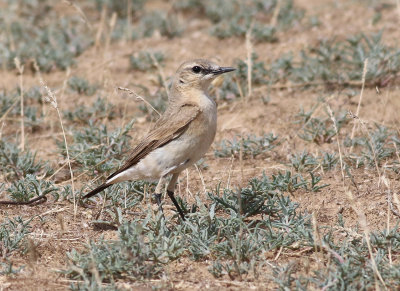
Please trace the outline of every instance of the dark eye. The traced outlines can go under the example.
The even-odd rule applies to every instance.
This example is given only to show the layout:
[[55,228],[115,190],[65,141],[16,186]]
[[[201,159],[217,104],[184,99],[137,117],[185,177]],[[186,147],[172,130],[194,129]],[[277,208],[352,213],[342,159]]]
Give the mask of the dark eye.
[[194,73],[198,73],[201,72],[201,67],[199,66],[194,66],[192,69],[192,70]]

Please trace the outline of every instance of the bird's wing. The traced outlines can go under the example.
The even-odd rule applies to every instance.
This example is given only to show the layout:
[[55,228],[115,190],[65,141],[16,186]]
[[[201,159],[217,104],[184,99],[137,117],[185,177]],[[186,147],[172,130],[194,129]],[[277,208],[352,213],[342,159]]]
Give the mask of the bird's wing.
[[107,178],[108,181],[115,176],[133,166],[155,149],[162,147],[178,137],[183,133],[184,133],[192,121],[198,116],[201,111],[199,107],[195,104],[189,103],[185,103],[177,109],[163,115],[156,123],[153,128],[140,144],[137,145],[130,154],[129,158],[122,167]]

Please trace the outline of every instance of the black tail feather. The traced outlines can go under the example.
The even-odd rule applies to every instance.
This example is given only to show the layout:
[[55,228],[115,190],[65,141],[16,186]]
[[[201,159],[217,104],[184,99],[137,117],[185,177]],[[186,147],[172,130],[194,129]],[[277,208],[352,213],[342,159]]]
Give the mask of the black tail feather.
[[113,184],[107,184],[105,183],[101,185],[84,196],[83,195],[83,199],[86,199],[91,197],[104,190]]

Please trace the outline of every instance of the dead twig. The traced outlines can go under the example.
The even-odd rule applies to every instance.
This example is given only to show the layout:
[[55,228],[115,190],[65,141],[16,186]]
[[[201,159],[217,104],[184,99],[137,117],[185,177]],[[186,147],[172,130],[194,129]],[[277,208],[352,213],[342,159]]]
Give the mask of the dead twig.
[[159,112],[146,100],[141,96],[137,94],[137,93],[130,89],[122,87],[117,87],[118,90],[126,91],[127,92],[131,95],[134,95],[136,98],[137,99],[142,101],[147,105],[153,109],[159,116],[161,116],[160,112]]

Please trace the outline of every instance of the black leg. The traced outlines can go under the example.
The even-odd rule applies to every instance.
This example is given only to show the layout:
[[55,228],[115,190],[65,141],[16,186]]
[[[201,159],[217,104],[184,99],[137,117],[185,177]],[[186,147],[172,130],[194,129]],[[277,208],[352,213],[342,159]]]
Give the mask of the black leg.
[[167,193],[170,198],[177,209],[183,221],[184,219],[185,221],[185,217],[183,212],[179,205],[174,196],[174,192],[167,190]]

